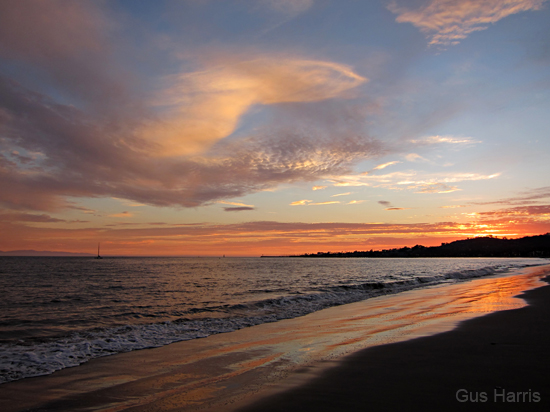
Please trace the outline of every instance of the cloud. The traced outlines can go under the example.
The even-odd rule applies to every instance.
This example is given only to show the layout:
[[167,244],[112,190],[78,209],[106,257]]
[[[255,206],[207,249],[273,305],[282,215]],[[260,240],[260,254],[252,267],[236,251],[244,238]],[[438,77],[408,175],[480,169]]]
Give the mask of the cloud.
[[416,186],[420,189],[415,192],[417,193],[449,193],[454,192],[460,190],[457,186],[450,186],[446,184],[442,183],[427,183]]
[[474,173],[449,173],[427,174],[422,175],[414,171],[407,171],[403,172],[395,172],[382,175],[374,175],[368,174],[350,175],[334,177],[331,180],[335,186],[367,186],[380,187],[392,190],[414,190],[423,193],[447,193],[453,191],[459,190],[457,187],[448,185],[448,183],[455,183],[465,181],[473,181],[493,179],[498,177],[501,173],[496,173],[489,175],[485,175]]
[[450,209],[455,208],[460,208],[467,207],[467,205],[450,205],[446,206],[442,206],[439,208],[447,209],[452,208]]
[[293,206],[300,205],[306,205],[310,202],[313,202],[310,200],[305,200],[305,199],[303,200],[295,201],[289,204]]
[[410,153],[405,156],[406,160],[410,162],[425,161],[423,162],[427,161],[427,159],[415,153]]
[[313,186],[312,189],[314,191],[318,190],[322,190],[326,188],[328,186]]
[[[3,2],[0,6],[0,58],[2,66],[14,68],[0,71],[0,207],[23,211],[32,210],[54,212],[75,207],[72,198],[99,198],[114,197],[131,201],[128,205],[143,205],[195,207],[276,188],[279,184],[317,181],[333,175],[349,174],[356,163],[382,153],[383,145],[365,133],[365,115],[349,97],[357,96],[356,89],[368,80],[344,64],[275,52],[200,50],[190,51],[181,67],[170,65],[171,74],[155,77],[136,67],[136,63],[159,50],[128,48],[134,40],[126,37],[127,21],[105,2],[76,2],[64,0],[37,2],[23,0],[19,2]],[[257,109],[268,113],[253,130],[242,131],[237,128],[245,115],[253,115]],[[285,3],[295,12],[304,12],[312,3],[307,1]],[[286,2],[269,2],[274,10]]]
[[408,210],[411,208],[396,207],[392,206],[391,202],[381,200],[383,201],[378,201],[379,204],[385,207],[385,209],[383,210],[390,211],[404,210]]
[[[367,80],[338,63],[254,55],[238,61],[236,57],[218,60],[202,70],[168,77],[163,91],[157,94],[155,107],[144,105],[131,116],[123,109],[113,108],[108,115],[63,102],[35,89],[32,82],[24,83],[0,74],[0,127],[2,134],[0,145],[0,205],[12,209],[54,211],[73,206],[65,197],[114,197],[128,199],[139,204],[193,207],[273,188],[280,184],[302,181],[312,182],[334,174],[349,173],[353,165],[380,152],[383,145],[364,134],[364,118],[358,113],[347,115],[348,106],[341,100],[347,91]],[[251,105],[276,106],[272,124],[263,124],[251,133],[226,139]],[[102,97],[90,95],[87,100],[98,105]],[[98,83],[109,84],[109,79],[97,78]],[[103,96],[111,103],[119,100]],[[131,103],[125,102],[120,106],[128,108]],[[109,65],[108,57],[101,59]]]
[[494,211],[480,212],[476,213],[477,216],[484,218],[507,218],[512,219],[531,218],[541,219],[546,221],[550,221],[550,205],[538,205],[534,206],[523,206],[511,208],[502,209]]
[[158,94],[155,100],[156,105],[162,108],[164,113],[159,121],[150,122],[141,132],[144,139],[150,141],[155,148],[157,155],[170,157],[203,152],[215,143],[234,132],[241,117],[254,105],[271,105],[281,103],[314,102],[343,96],[345,92],[358,86],[368,80],[353,72],[350,67],[332,62],[308,60],[283,56],[260,55],[256,56],[229,57],[219,56],[212,61],[204,64],[208,66],[199,71],[168,76],[163,80],[167,87]]
[[223,201],[219,201],[216,203],[231,205],[235,206],[239,206],[251,208],[254,208],[254,205],[248,205],[243,203],[235,202]]
[[0,57],[9,61],[16,70],[11,72],[20,79],[30,82],[44,90],[49,90],[76,106],[83,107],[108,117],[112,111],[119,113],[139,110],[139,101],[130,90],[139,88],[134,75],[123,67],[117,58],[117,53],[122,45],[116,33],[117,24],[106,11],[105,2],[85,2],[62,0],[41,1],[22,0],[11,2],[0,2]]
[[380,170],[392,165],[397,164],[402,162],[398,161],[392,161],[390,162],[386,162],[388,163],[381,164],[373,168],[372,170]]
[[256,209],[254,207],[244,206],[241,207],[224,207],[224,211],[228,212],[245,211],[254,210]]
[[487,29],[489,26],[510,15],[525,11],[540,10],[545,0],[430,0],[418,8],[414,9],[398,5],[399,2],[394,1],[387,7],[392,13],[397,14],[396,21],[400,23],[411,23],[427,36],[430,46],[446,47],[457,44],[473,32]]
[[344,192],[346,193],[342,193],[331,195],[331,197],[346,196],[352,194],[352,192]]
[[325,205],[334,204],[338,204],[341,202],[339,201],[326,201],[324,202],[320,202],[310,203],[307,205]]
[[481,141],[476,140],[470,137],[461,137],[451,136],[447,135],[447,136],[434,135],[432,136],[428,136],[418,139],[410,139],[411,143],[424,145],[427,144],[436,144],[441,143],[456,144],[460,144],[469,145],[481,143]]
[[334,204],[338,204],[341,202],[337,201],[332,201],[318,202],[314,202],[310,200],[301,200],[297,201],[290,203],[290,205],[295,206],[299,206],[308,205],[306,206],[315,205],[323,205]]
[[17,222],[28,222],[49,223],[68,222],[65,220],[52,217],[46,214],[40,214],[40,215],[25,213],[0,213],[0,221]]
[[516,196],[495,201],[487,202],[478,202],[472,203],[478,205],[500,204],[511,205],[531,205],[539,203],[539,202],[550,198],[550,186],[546,186],[525,191],[519,193],[519,196]]
[[402,162],[399,161],[392,161],[382,164],[376,166],[370,170],[362,173],[362,175],[367,175],[377,170],[381,170],[392,165],[397,164]]

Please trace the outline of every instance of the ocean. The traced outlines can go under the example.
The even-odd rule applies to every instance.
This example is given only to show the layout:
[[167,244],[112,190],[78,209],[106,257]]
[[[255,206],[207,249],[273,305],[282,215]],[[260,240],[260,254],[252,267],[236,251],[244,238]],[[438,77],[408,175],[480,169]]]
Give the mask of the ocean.
[[135,350],[162,346],[179,341],[201,338],[264,323],[301,316],[329,307],[358,301],[377,296],[445,283],[455,283],[478,277],[510,273],[525,267],[547,264],[549,260],[518,258],[429,258],[423,259],[303,258],[105,258],[101,260],[75,257],[0,257],[0,288],[2,295],[0,302],[0,383],[52,373],[57,370],[78,365],[94,358]]

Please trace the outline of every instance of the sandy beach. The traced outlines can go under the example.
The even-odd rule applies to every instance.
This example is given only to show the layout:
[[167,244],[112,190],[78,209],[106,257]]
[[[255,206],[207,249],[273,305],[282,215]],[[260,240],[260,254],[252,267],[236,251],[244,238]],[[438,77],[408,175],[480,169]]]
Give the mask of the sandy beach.
[[0,385],[0,410],[5,411],[167,411],[203,410],[220,411],[272,411],[295,410],[305,411],[374,410],[467,410],[474,408],[485,410],[547,410],[550,396],[548,372],[550,361],[547,348],[550,342],[550,286],[540,280],[550,271],[548,266],[528,269],[514,275],[483,278],[467,282],[415,290],[327,309],[305,316],[147,350],[143,350],[96,359],[78,367],[61,370],[51,375],[31,378]]

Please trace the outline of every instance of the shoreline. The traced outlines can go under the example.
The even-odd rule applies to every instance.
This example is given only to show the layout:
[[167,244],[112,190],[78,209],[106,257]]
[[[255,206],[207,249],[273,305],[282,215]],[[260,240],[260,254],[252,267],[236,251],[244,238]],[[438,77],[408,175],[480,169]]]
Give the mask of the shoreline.
[[302,411],[331,411],[368,409],[374,411],[424,411],[428,410],[461,411],[470,408],[481,410],[515,411],[520,410],[547,411],[550,404],[550,353],[550,274],[540,280],[547,282],[545,286],[525,291],[518,296],[527,302],[528,306],[496,312],[464,321],[451,331],[405,341],[367,348],[344,358],[333,367],[316,373],[308,382],[288,386],[283,390],[254,399],[232,410],[238,412],[297,410]]
[[511,297],[523,290],[541,286],[536,274],[548,270],[549,266],[540,266],[517,273],[476,279],[451,285],[439,285],[330,308],[301,317],[264,324],[202,339],[180,342],[162,347],[98,358],[77,367],[62,370],[51,375],[25,379],[0,385],[0,408],[6,412],[33,409],[62,411],[93,410],[193,410],[207,408],[214,410],[231,410],[249,403],[255,397],[264,398],[274,391],[288,390],[289,386],[295,388],[326,370],[340,367],[340,359],[346,359],[365,348],[418,338],[454,328],[458,322],[487,312],[524,306],[523,301]]

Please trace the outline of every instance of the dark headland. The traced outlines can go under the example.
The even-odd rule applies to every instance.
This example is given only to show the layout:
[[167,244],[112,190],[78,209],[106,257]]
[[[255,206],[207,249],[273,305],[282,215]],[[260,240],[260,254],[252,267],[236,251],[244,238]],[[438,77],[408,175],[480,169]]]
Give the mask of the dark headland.
[[308,254],[285,256],[289,257],[306,257],[310,258],[321,257],[338,257],[397,258],[449,257],[550,257],[550,233],[541,235],[512,239],[491,237],[493,236],[471,238],[444,243],[439,246],[428,247],[420,245],[409,247],[379,250],[344,252],[320,252]]

